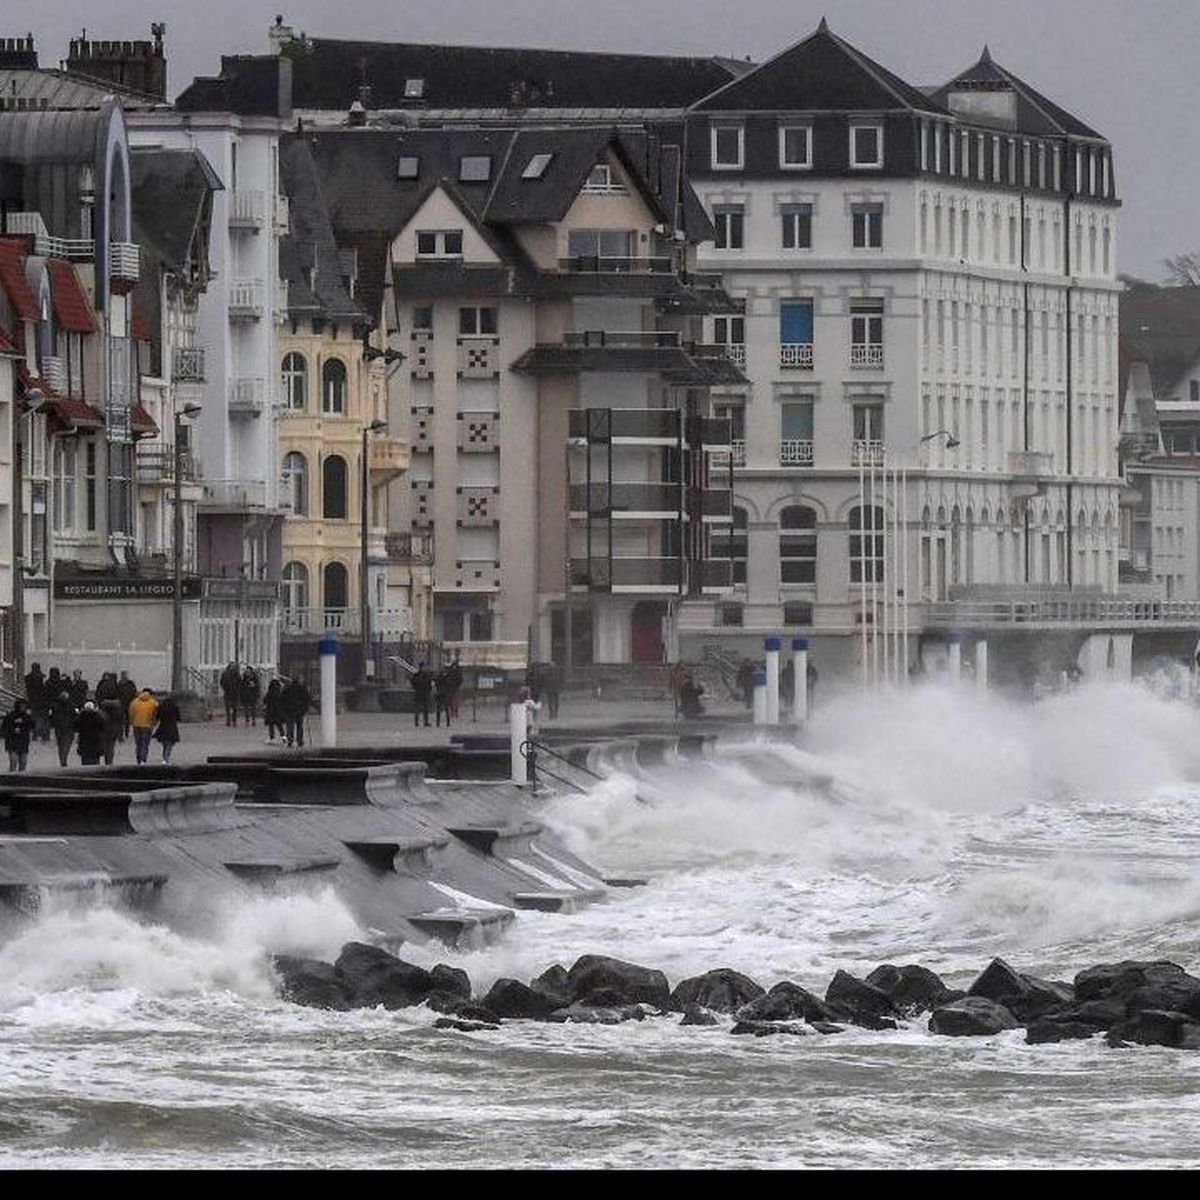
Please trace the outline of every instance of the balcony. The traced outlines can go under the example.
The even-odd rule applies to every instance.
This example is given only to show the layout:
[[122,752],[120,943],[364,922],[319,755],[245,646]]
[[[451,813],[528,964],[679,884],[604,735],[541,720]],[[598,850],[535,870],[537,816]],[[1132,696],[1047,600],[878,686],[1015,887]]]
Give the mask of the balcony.
[[64,360],[59,356],[42,355],[39,364],[41,377],[49,388],[61,396],[65,396],[69,389],[67,372]]
[[668,274],[676,271],[676,262],[671,256],[648,257],[585,255],[581,255],[571,258],[559,259],[560,270],[576,273],[613,273]]
[[854,369],[882,369],[884,364],[883,345],[878,343],[853,343],[850,348],[850,366]]
[[780,465],[785,466],[812,467],[814,459],[814,444],[812,439],[782,439],[780,445]]
[[678,593],[682,579],[682,563],[677,557],[613,558],[571,559],[570,569],[572,586],[582,586],[594,591]]
[[178,347],[173,350],[172,361],[172,377],[175,382],[190,383],[202,383],[205,379],[205,352],[203,348],[189,347]]
[[225,510],[239,512],[251,508],[266,508],[266,482],[261,480],[231,480],[205,479],[202,485],[201,507],[210,511],[221,511]]
[[786,369],[794,369],[813,370],[813,347],[812,343],[780,343],[780,367]]
[[723,343],[720,347],[725,356],[739,368],[744,370],[746,362],[746,348],[744,343]]
[[111,290],[118,293],[126,293],[132,290],[140,276],[140,250],[137,244],[123,242],[111,242],[109,248],[109,270]]
[[408,469],[410,460],[409,446],[406,440],[397,436],[383,435],[376,435],[368,440],[368,462],[370,474],[376,478],[376,482],[384,482],[401,474]]
[[570,491],[572,516],[610,516],[615,519],[643,519],[658,520],[679,518],[682,501],[680,485],[668,483],[613,483],[594,483],[572,485]]
[[278,323],[283,323],[287,318],[290,299],[289,282],[285,280],[276,280],[274,286],[274,320]]
[[229,301],[229,315],[231,320],[260,320],[263,314],[264,304],[263,286],[261,280],[237,280],[231,283]]
[[[137,476],[140,482],[147,483],[174,484],[175,455],[172,447],[160,444],[148,445],[144,443],[138,446],[136,453]],[[192,455],[185,453],[180,455],[180,477],[182,481],[191,482],[196,480],[199,474],[198,463]]]
[[713,468],[734,467],[745,467],[746,455],[746,445],[744,439],[731,439],[729,450],[714,452],[712,459]]
[[248,229],[256,232],[263,226],[265,209],[265,197],[261,191],[235,191],[229,197],[229,227],[236,229]]
[[290,232],[290,208],[288,196],[278,194],[275,198],[274,224],[277,232],[285,235]]
[[[286,636],[319,638],[327,631],[357,638],[361,636],[361,612],[358,607],[332,608],[284,608],[281,614],[281,632]],[[373,638],[396,640],[412,632],[411,610],[405,608],[383,609],[372,608],[369,615],[370,627]]]
[[586,330],[564,333],[563,344],[567,346],[593,348],[639,348],[643,349],[678,348],[682,345],[679,331],[626,331]]
[[34,254],[43,257],[61,258],[77,261],[88,261],[95,258],[95,243],[93,239],[65,239],[49,235],[40,212],[14,212],[7,215],[6,230],[9,235],[29,236],[33,238]]
[[260,377],[240,377],[230,381],[228,411],[231,416],[260,417],[266,408],[266,381]]
[[858,467],[880,466],[884,463],[885,447],[883,441],[866,439],[856,439],[852,442],[851,455],[851,466]]
[[678,444],[680,433],[680,415],[675,409],[616,409],[595,408],[570,410],[569,415],[569,435],[572,439],[582,438],[592,442],[674,446]]
[[1014,589],[1011,596],[996,595],[926,603],[924,624],[961,630],[996,628],[1050,629],[1072,627],[1089,630],[1125,630],[1149,627],[1172,628],[1193,633],[1200,620],[1200,600],[1168,600],[1142,596],[1117,597],[1101,593],[1061,590]]
[[421,565],[426,566],[432,565],[434,550],[433,536],[429,534],[411,533],[388,533],[385,538],[385,551],[390,562],[402,565],[415,566]]

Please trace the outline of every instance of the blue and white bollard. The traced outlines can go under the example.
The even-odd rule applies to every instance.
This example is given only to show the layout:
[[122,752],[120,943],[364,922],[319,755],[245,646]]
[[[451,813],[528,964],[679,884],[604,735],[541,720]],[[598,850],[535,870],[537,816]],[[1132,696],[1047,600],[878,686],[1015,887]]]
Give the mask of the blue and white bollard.
[[808,653],[808,642],[806,638],[794,638],[791,644],[793,660],[792,724],[800,725],[807,719],[808,711],[807,657]]
[[758,726],[766,726],[768,721],[766,674],[763,668],[756,668],[753,675],[753,725]]
[[767,710],[766,715],[768,725],[777,726],[780,720],[780,660],[781,640],[777,636],[764,639],[765,660],[766,698]]
[[337,747],[336,683],[337,673],[337,639],[332,633],[326,632],[319,642],[320,668],[321,738],[323,747]]

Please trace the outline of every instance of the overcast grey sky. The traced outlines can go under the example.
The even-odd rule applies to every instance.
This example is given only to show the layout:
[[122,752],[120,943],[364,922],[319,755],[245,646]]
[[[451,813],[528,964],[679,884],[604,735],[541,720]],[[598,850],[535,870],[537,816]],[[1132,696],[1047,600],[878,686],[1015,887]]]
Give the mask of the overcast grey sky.
[[1195,66],[1200,37],[1200,0],[736,0],[426,0],[101,0],[82,5],[64,0],[3,0],[4,34],[35,32],[44,65],[53,65],[66,55],[68,40],[86,23],[89,36],[103,38],[147,37],[151,20],[166,20],[169,85],[174,93],[195,75],[216,73],[221,53],[265,52],[274,13],[311,36],[670,53],[750,56],[760,61],[810,32],[824,13],[835,31],[914,84],[940,83],[974,61],[985,41],[998,61],[1109,137],[1115,146],[1116,176],[1124,206],[1118,262],[1124,271],[1158,279],[1163,255],[1200,246],[1195,196],[1200,193],[1200,74]]

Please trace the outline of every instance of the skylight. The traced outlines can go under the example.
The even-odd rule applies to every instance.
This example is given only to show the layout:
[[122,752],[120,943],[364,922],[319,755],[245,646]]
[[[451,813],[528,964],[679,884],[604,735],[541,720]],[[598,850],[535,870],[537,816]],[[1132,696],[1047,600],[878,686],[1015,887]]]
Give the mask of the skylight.
[[460,160],[459,180],[463,182],[487,182],[490,178],[491,156],[463,156]]
[[397,169],[397,177],[403,179],[414,179],[418,177],[419,173],[419,158],[415,156],[400,156],[398,160]]
[[522,174],[522,179],[539,179],[543,177],[547,168],[553,157],[553,153],[537,153],[531,157]]
[[422,98],[424,94],[425,79],[421,78],[409,78],[405,80],[404,96],[407,98]]

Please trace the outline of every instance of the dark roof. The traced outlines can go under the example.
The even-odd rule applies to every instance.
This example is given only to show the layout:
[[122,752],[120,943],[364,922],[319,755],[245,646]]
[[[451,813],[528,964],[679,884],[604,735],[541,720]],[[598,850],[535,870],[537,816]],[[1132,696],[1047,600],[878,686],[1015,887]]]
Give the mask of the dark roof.
[[1126,362],[1138,359],[1149,363],[1155,399],[1166,398],[1189,367],[1200,358],[1200,287],[1160,287],[1148,284],[1138,284],[1121,293],[1119,303],[1119,322],[1122,357]]
[[292,111],[292,77],[290,60],[276,55],[259,56],[222,56],[220,74],[215,77],[198,77],[176,98],[175,107],[182,111],[215,112],[290,118]]
[[62,259],[48,259],[47,264],[51,282],[51,292],[57,323],[62,330],[86,334],[96,332],[98,327],[93,312],[71,263]]
[[692,105],[696,111],[819,110],[858,110],[877,111],[903,108],[945,115],[942,105],[833,34],[823,19],[815,32]]
[[[512,48],[427,45],[303,38],[283,44],[281,53],[293,63],[293,105],[298,109],[347,111],[365,85],[368,89],[368,108],[683,108],[734,78],[736,72],[724,61],[710,57],[686,57]],[[405,97],[407,80],[422,80],[421,97]]]
[[1089,126],[1048,99],[1029,85],[994,61],[986,45],[979,60],[942,87],[933,92],[934,97],[941,105],[947,105],[950,92],[965,90],[993,91],[1012,90],[1017,98],[1017,131],[1040,135],[1073,135],[1092,138],[1103,137]]
[[134,228],[139,244],[153,248],[169,270],[181,275],[184,270],[195,234],[205,212],[205,205],[211,193],[223,189],[222,183],[206,157],[198,150],[134,149],[131,154],[131,190]]

